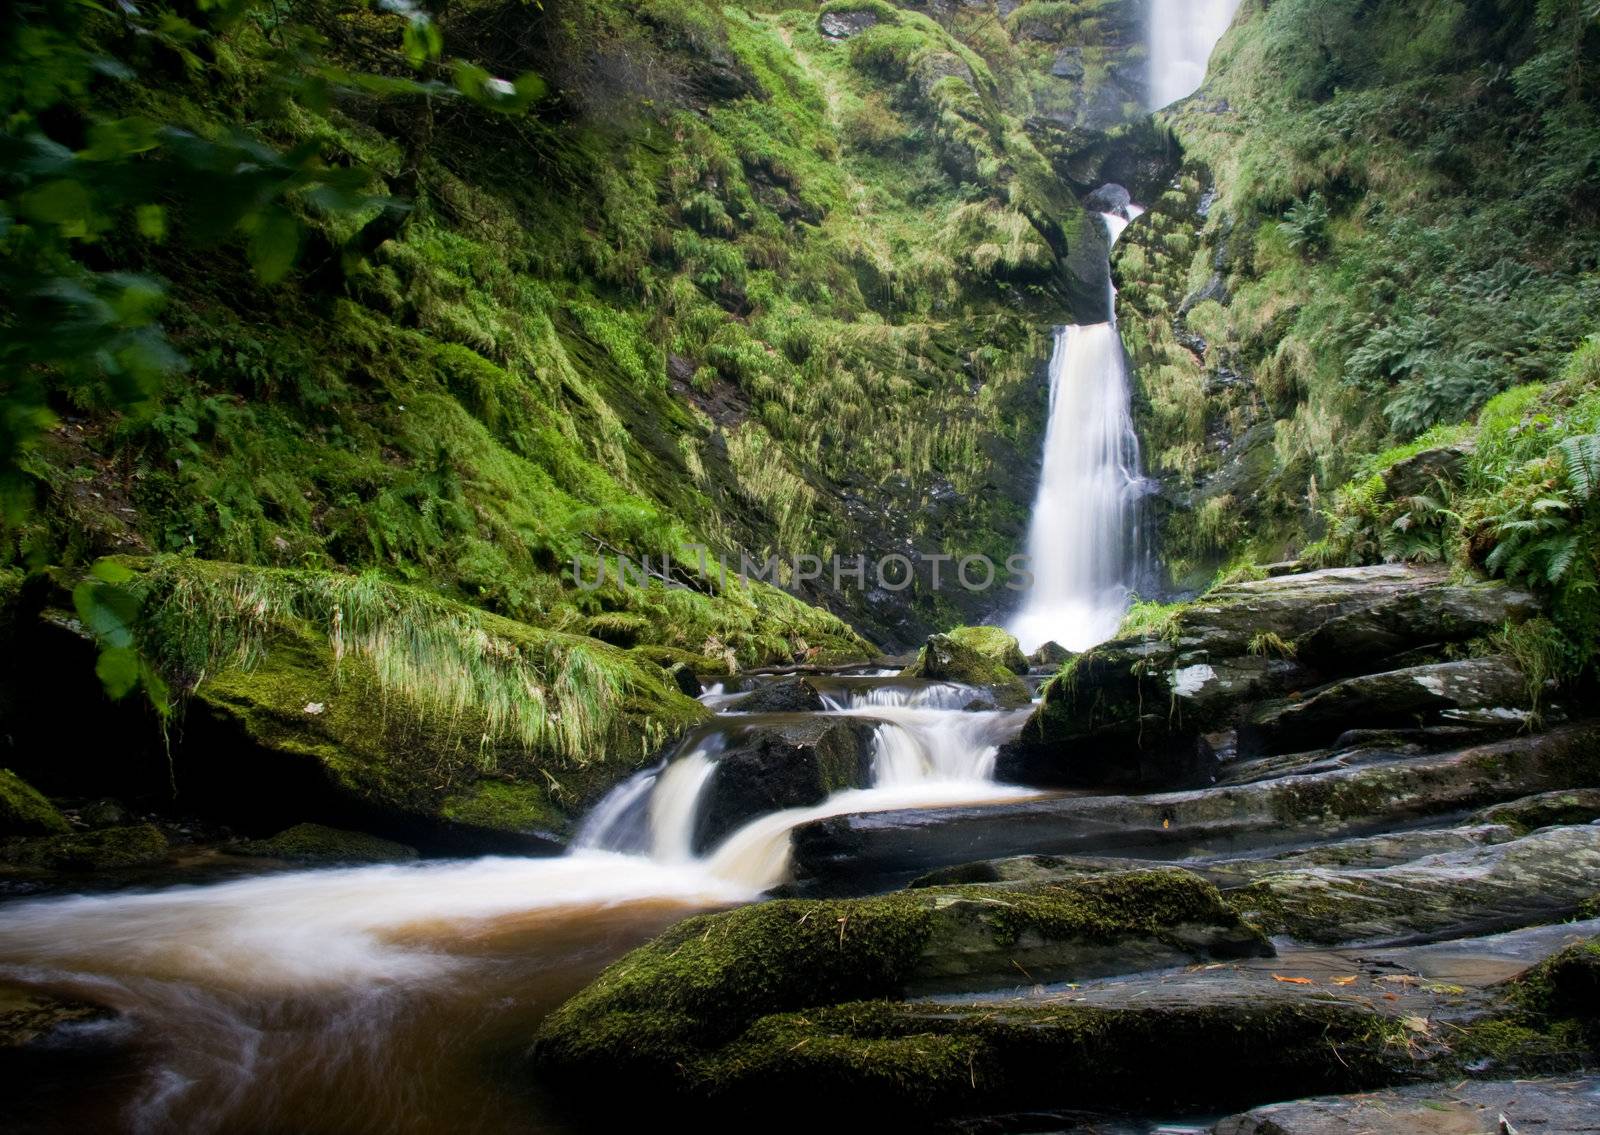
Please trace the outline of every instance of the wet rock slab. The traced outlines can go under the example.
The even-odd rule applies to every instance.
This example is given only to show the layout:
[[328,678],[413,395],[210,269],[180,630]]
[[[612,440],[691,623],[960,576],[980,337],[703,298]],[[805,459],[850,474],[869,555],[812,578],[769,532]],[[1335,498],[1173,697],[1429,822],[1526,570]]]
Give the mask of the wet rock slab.
[[1407,863],[1366,870],[1314,867],[1269,874],[1230,897],[1255,924],[1311,942],[1356,942],[1483,931],[1558,919],[1574,912],[1595,896],[1600,877],[1600,826],[1547,827],[1522,838],[1495,845],[1431,855]]
[[1585,725],[1444,754],[1394,758],[1357,767],[1202,790],[1144,795],[1064,796],[983,807],[909,810],[837,816],[803,825],[793,833],[795,864],[802,877],[832,885],[865,888],[914,877],[936,867],[1029,854],[1065,855],[1112,854],[1169,859],[1250,849],[1285,848],[1424,825],[1428,817],[1453,815],[1600,777],[1600,726]]
[[1575,1079],[1432,1083],[1356,1095],[1324,1097],[1270,1105],[1223,1119],[1212,1127],[1213,1135],[1511,1135],[1586,1135],[1600,1131],[1600,1079],[1585,1077]]

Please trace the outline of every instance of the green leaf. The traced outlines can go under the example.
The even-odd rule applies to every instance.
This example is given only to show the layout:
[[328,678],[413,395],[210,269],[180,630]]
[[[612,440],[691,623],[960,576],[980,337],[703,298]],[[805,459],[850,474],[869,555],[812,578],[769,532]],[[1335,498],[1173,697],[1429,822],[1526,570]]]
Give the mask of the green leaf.
[[116,584],[125,583],[135,578],[135,573],[123,564],[111,559],[100,559],[90,568],[90,574],[95,578],[107,583]]
[[140,205],[136,211],[136,225],[140,234],[150,239],[159,241],[164,237],[166,229],[165,211],[162,206],[153,204]]
[[282,209],[273,209],[258,216],[251,232],[248,253],[253,268],[261,281],[270,284],[280,281],[288,274],[298,250],[299,227],[292,216]]
[[112,647],[101,651],[96,666],[96,672],[109,696],[118,700],[131,692],[139,683],[141,669],[136,651],[126,647]]

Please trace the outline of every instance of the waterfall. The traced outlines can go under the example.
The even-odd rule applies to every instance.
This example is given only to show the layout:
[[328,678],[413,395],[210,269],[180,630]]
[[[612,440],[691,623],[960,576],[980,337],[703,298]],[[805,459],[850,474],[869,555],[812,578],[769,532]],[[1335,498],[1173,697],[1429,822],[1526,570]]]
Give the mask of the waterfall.
[[[1010,627],[1026,652],[1052,640],[1072,650],[1084,650],[1114,635],[1127,606],[1136,565],[1137,509],[1146,484],[1140,472],[1139,446],[1130,411],[1130,387],[1125,358],[1115,322],[1059,327],[1050,364],[1050,401],[1042,471],[1027,542],[1033,583]],[[1102,214],[1112,244],[1141,209],[1129,207],[1128,215]]]
[[1151,109],[1160,109],[1193,93],[1203,85],[1211,52],[1228,28],[1239,5],[1239,0],[1153,0],[1149,42],[1149,88]]

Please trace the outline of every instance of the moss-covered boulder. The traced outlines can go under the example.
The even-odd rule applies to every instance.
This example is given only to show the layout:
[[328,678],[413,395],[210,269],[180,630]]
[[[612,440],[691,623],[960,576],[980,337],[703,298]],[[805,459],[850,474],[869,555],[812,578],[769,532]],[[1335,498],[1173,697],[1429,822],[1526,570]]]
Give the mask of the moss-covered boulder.
[[302,823],[264,839],[250,840],[228,846],[225,850],[234,854],[280,859],[305,864],[378,863],[417,859],[417,850],[411,847],[364,833],[347,831],[312,823]]
[[[1180,870],[1136,872],[1111,879],[1001,892],[952,888],[899,893],[871,899],[812,902],[784,900],[690,920],[620,961],[544,1023],[535,1051],[542,1068],[566,1085],[594,1084],[625,1075],[633,1082],[713,1101],[789,1080],[785,1060],[769,1038],[787,1035],[790,1049],[817,1042],[821,1051],[891,1057],[890,1065],[871,1076],[877,1104],[920,1099],[945,1077],[944,1053],[968,1048],[958,1040],[959,1028],[943,1039],[925,1035],[931,1060],[906,1064],[915,1045],[890,1040],[913,1015],[888,1004],[860,1009],[891,1029],[875,1043],[835,1045],[823,1032],[806,1041],[813,1014],[850,1016],[850,1004],[957,986],[980,988],[1014,984],[1021,970],[1036,978],[1087,977],[1158,958],[1166,963],[1269,952],[1264,939],[1225,908],[1213,887]],[[837,1088],[837,1070],[816,1078],[813,1091]]]
[[136,825],[22,840],[0,848],[0,860],[23,869],[71,872],[109,870],[147,865],[165,860],[169,851],[169,844],[164,834],[152,824]]
[[655,660],[589,638],[542,630],[422,591],[362,576],[252,568],[195,561],[129,561],[140,606],[138,646],[183,699],[185,718],[175,755],[179,789],[218,812],[262,827],[310,816],[446,851],[540,850],[558,848],[578,815],[619,781],[653,761],[684,730],[710,713],[682,691]]
[[957,627],[949,633],[949,637],[961,645],[966,646],[1017,674],[1025,674],[1029,668],[1029,659],[1023,654],[1017,639],[1003,628],[995,626]]
[[1486,823],[1507,825],[1522,834],[1551,825],[1588,824],[1600,817],[1600,788],[1574,788],[1538,794],[1496,805],[1479,812],[1477,818]]
[[71,830],[67,820],[47,799],[24,780],[8,769],[0,769],[0,836],[65,834]]
[[1238,729],[1241,744],[1275,753],[1333,743],[1350,726],[1432,723],[1453,712],[1485,731],[1520,727],[1527,719],[1531,692],[1514,667],[1502,661],[1471,659],[1378,679],[1403,652],[1428,653],[1477,639],[1528,618],[1537,608],[1529,593],[1496,582],[1456,582],[1444,569],[1385,564],[1293,574],[1220,586],[1158,620],[1073,658],[1044,689],[1041,703],[1017,739],[1002,748],[997,767],[1000,778],[1040,786],[1180,787],[1210,781],[1217,771],[1212,737]]
[[989,692],[997,704],[1005,709],[1028,705],[1032,699],[1027,687],[1012,669],[950,635],[936,634],[928,638],[913,662],[902,671],[902,676],[979,687]]

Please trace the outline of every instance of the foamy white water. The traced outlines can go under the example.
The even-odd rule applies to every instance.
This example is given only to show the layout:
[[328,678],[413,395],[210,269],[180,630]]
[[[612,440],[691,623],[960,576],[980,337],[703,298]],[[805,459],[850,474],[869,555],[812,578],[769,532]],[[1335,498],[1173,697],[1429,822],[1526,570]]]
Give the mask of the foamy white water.
[[[838,792],[819,805],[759,816],[704,856],[693,853],[693,833],[723,742],[717,733],[692,743],[677,760],[621,784],[594,810],[572,852],[560,858],[505,858],[290,872],[198,887],[10,903],[0,921],[0,976],[58,986],[120,1009],[151,1048],[149,1074],[116,1106],[115,1127],[134,1131],[294,1130],[322,1124],[336,1130],[437,1130],[447,1122],[471,1129],[522,1130],[516,1101],[481,1092],[471,1042],[486,1019],[528,1019],[560,1002],[617,952],[687,913],[754,901],[791,874],[791,833],[799,824],[845,813],[997,802],[1031,795],[990,781],[997,746],[1018,729],[1027,711],[961,712],[978,692],[949,684],[854,688],[841,714],[876,719],[874,787]],[[95,1111],[93,1126],[111,1118]]]
[[1153,0],[1149,42],[1149,88],[1151,109],[1160,109],[1195,92],[1204,82],[1211,53],[1231,23],[1241,0]]
[[456,961],[440,944],[491,920],[525,912],[604,907],[660,898],[699,907],[751,900],[760,891],[693,867],[660,864],[641,857],[589,851],[556,858],[494,858],[286,873],[200,887],[181,887],[151,893],[69,897],[11,905],[0,930],[0,966],[80,973],[114,965],[118,975],[205,982],[208,986],[250,991],[299,992],[372,983],[413,981],[445,974]]

